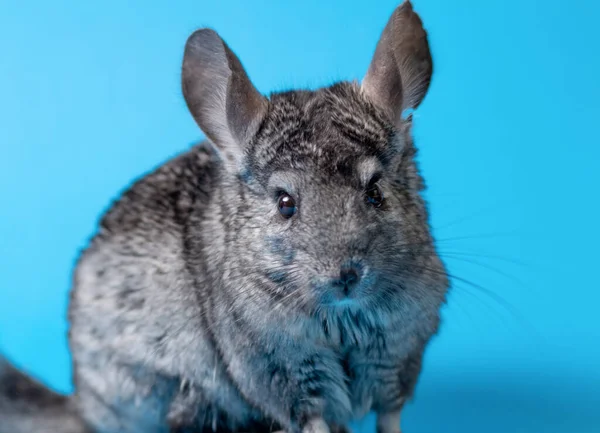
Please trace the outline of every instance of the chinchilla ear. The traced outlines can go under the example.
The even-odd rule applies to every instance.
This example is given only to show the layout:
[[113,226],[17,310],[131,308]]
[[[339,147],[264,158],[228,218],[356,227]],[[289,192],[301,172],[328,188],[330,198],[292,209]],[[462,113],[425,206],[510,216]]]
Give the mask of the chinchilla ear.
[[244,155],[244,148],[255,133],[267,110],[268,100],[258,92],[249,79],[240,61],[215,31],[210,29],[199,29],[187,39],[182,68],[182,90],[187,105],[196,122],[219,151],[229,169],[236,170]]
[[426,32],[419,17],[414,11],[410,1],[404,1],[393,13],[383,31],[377,46],[371,63],[361,85],[363,91],[371,101],[383,109],[394,123],[398,124],[405,110],[416,109],[423,99],[428,89],[431,80],[433,65]]

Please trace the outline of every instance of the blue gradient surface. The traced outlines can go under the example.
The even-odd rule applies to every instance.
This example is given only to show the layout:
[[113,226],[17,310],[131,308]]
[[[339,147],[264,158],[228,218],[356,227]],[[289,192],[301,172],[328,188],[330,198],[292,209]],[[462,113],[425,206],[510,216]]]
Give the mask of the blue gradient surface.
[[[429,32],[436,69],[429,95],[415,115],[415,133],[441,253],[455,278],[441,333],[430,347],[416,399],[404,413],[405,432],[590,433],[600,431],[600,284],[598,280],[600,157],[600,84],[600,3],[594,1],[414,0]],[[360,79],[365,72],[379,34],[398,0],[380,0],[374,3],[335,0],[275,1],[192,1],[106,0],[101,2],[22,0],[3,0],[0,9],[0,351],[58,390],[71,391],[65,320],[71,269],[79,250],[93,232],[100,213],[130,181],[201,138],[180,94],[179,69],[185,39],[200,26],[215,27],[239,56],[257,86],[262,92],[324,85],[338,79]],[[372,418],[358,424],[356,431],[372,432]]]

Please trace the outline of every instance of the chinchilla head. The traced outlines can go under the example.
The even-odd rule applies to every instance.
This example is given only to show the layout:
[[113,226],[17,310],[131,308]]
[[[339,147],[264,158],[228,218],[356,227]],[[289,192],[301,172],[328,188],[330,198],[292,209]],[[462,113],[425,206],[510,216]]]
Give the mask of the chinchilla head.
[[192,115],[222,157],[223,169],[214,199],[216,203],[210,231],[209,259],[216,262],[224,280],[239,289],[239,296],[246,302],[270,298],[272,304],[309,314],[318,309],[344,310],[366,308],[392,309],[400,305],[415,305],[427,314],[436,315],[447,288],[446,274],[435,250],[429,228],[426,207],[420,196],[423,185],[414,161],[415,150],[410,134],[411,119],[402,118],[403,112],[417,107],[426,94],[432,74],[432,64],[426,32],[409,2],[397,7],[384,30],[362,83],[342,82],[313,91],[295,91],[276,93],[266,98],[255,89],[237,58],[215,31],[204,29],[195,32],[187,41],[182,72],[183,93]]

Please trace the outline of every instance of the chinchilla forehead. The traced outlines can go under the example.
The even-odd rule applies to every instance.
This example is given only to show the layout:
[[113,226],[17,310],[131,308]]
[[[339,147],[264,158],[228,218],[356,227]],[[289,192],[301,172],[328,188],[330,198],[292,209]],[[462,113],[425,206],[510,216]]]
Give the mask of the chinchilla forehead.
[[271,95],[268,113],[256,135],[247,149],[248,169],[266,185],[273,174],[279,171],[289,172],[294,171],[307,172],[316,170],[319,175],[329,178],[340,176],[357,178],[364,183],[364,178],[384,169],[394,157],[402,150],[404,137],[388,122],[383,114],[363,97],[355,83],[339,83],[333,86],[313,91],[291,91]]
[[[304,173],[294,170],[278,170],[272,172],[266,183],[266,187],[267,191],[274,193],[282,190],[293,195],[297,195],[299,191],[305,188],[305,182],[309,181],[313,183],[322,184],[326,184],[336,180],[328,176],[312,176],[311,173]],[[371,156],[360,156],[352,166],[337,169],[352,179],[352,182],[345,182],[346,186],[365,188],[374,177],[380,176],[384,168],[378,158]]]

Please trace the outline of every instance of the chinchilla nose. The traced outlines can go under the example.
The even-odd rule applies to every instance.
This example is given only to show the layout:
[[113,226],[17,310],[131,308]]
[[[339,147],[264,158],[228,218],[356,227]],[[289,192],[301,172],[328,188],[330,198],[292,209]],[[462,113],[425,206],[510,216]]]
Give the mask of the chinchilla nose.
[[342,288],[344,295],[348,295],[354,286],[355,287],[359,282],[361,277],[361,270],[358,266],[350,264],[352,265],[345,265],[341,267],[339,279],[336,281],[336,285],[340,286]]

